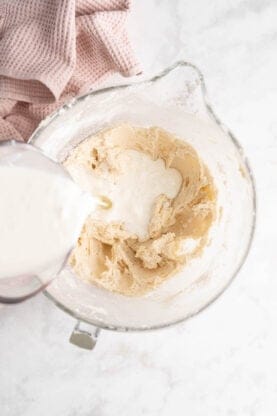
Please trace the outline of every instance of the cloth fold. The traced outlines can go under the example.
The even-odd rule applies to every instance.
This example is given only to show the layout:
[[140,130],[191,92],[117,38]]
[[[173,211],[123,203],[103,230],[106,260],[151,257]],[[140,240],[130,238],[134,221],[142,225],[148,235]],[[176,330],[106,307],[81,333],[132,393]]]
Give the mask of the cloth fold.
[[72,97],[87,92],[91,87],[95,87],[109,75],[115,72],[119,72],[124,76],[131,76],[140,73],[140,67],[135,58],[129,41],[126,29],[126,19],[130,6],[130,0],[6,0],[2,0],[0,7],[0,140],[17,139],[27,140],[40,121]]

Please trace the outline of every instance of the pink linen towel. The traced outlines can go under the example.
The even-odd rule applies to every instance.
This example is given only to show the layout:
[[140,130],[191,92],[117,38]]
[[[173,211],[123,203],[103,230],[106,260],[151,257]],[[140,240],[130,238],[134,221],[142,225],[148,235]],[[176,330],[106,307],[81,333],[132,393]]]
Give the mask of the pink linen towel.
[[27,140],[41,120],[72,97],[86,92],[93,86],[97,86],[101,81],[114,72],[119,72],[126,77],[140,73],[140,68],[134,57],[127,35],[125,25],[126,17],[130,7],[130,0],[1,0],[0,7],[0,140],[16,139],[21,140]]

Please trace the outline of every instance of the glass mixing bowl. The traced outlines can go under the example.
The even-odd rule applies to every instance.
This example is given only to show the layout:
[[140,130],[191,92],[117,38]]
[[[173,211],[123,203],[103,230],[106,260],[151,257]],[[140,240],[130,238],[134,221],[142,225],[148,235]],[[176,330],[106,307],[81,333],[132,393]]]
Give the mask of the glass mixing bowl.
[[200,258],[192,260],[184,269],[151,293],[134,299],[110,292],[84,282],[77,278],[69,267],[65,267],[58,278],[45,291],[46,295],[60,307],[78,320],[77,325],[71,336],[71,341],[85,348],[93,348],[98,330],[82,330],[83,323],[106,329],[127,331],[132,330],[144,330],[164,327],[184,320],[196,314],[216,299],[228,286],[242,265],[247,255],[253,235],[255,220],[255,192],[251,171],[240,146],[228,129],[226,129],[215,115],[206,98],[204,79],[201,73],[194,65],[184,62],[178,62],[150,80],[98,90],[74,100],[42,122],[30,139],[30,143],[43,150],[45,154],[62,163],[70,150],[89,135],[111,125],[126,122],[140,126],[159,126],[185,140],[193,146],[208,167],[214,179],[218,192],[217,218],[210,232],[210,241]]

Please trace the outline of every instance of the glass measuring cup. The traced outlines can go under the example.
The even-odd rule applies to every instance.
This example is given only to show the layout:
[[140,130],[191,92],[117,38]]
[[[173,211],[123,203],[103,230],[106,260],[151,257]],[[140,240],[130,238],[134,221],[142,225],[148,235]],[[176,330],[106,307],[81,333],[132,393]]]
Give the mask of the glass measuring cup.
[[[0,158],[2,195],[1,208],[1,228],[0,279],[0,303],[16,303],[34,295],[47,286],[63,267],[79,233],[91,204],[92,198],[79,189],[62,166],[45,156],[43,152],[31,145],[14,141],[0,142]],[[57,200],[53,202],[53,207],[56,218],[50,217],[51,206],[47,202],[47,193],[51,195],[50,203],[55,194],[51,193],[52,188],[58,191]],[[62,229],[62,234],[54,232],[61,223],[62,226],[66,220],[68,227]],[[84,207],[80,207],[81,211],[79,212],[79,203],[75,203],[75,198],[79,198]],[[28,178],[27,187],[24,179]],[[68,195],[67,190],[73,192]],[[38,190],[42,190],[41,195]]]
[[70,150],[89,135],[114,124],[125,122],[140,126],[159,126],[185,140],[193,146],[208,167],[214,179],[218,192],[218,215],[212,231],[211,240],[200,259],[195,259],[181,271],[153,292],[137,298],[130,298],[104,290],[84,282],[77,278],[69,267],[65,267],[58,278],[46,290],[46,295],[60,307],[78,320],[77,326],[73,332],[71,340],[84,348],[92,348],[94,344],[93,333],[97,335],[99,330],[82,331],[83,322],[99,328],[128,331],[161,328],[184,320],[196,314],[216,299],[228,286],[242,265],[247,255],[253,235],[255,220],[255,193],[252,175],[241,147],[231,133],[226,129],[215,115],[206,98],[205,86],[202,74],[194,65],[184,62],[178,62],[150,80],[134,84],[103,89],[78,98],[44,121],[33,135],[30,142],[59,162],[63,162]]

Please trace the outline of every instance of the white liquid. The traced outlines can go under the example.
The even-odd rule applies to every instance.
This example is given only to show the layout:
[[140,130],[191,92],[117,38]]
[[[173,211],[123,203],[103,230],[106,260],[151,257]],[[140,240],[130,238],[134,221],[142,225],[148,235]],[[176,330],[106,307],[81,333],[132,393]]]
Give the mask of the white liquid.
[[4,278],[38,272],[52,266],[56,262],[61,262],[78,238],[82,226],[87,216],[91,211],[94,203],[92,199],[86,195],[70,180],[64,177],[32,168],[2,165],[0,169],[0,278]]
[[124,224],[126,230],[137,235],[142,239],[147,237],[148,233],[148,225],[151,218],[152,211],[156,197],[163,194],[170,198],[174,198],[177,194],[180,188],[182,181],[181,175],[176,169],[170,168],[166,168],[163,160],[159,159],[154,161],[146,154],[133,150],[125,150],[118,157],[118,166],[121,172],[116,176],[111,174],[107,171],[100,176],[77,165],[73,166],[67,166],[68,171],[76,182],[85,190],[93,194],[105,194],[112,202],[112,208],[108,210],[98,209],[93,214],[95,218],[107,222],[119,222]]

